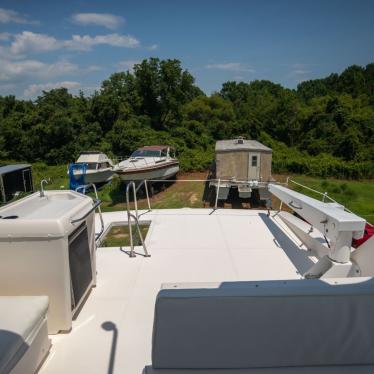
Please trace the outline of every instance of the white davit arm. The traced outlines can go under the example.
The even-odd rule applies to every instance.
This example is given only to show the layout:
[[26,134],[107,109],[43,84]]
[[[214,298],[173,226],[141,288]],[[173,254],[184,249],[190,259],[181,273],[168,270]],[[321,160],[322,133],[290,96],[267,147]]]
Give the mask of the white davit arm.
[[269,191],[307,221],[315,228],[319,230],[330,242],[330,251],[329,256],[331,260],[341,263],[347,263],[350,259],[350,255],[352,238],[360,239],[363,235],[366,222],[364,219],[352,213],[345,211],[343,206],[339,206],[335,203],[326,203],[307,196],[280,185],[274,184],[269,184]]

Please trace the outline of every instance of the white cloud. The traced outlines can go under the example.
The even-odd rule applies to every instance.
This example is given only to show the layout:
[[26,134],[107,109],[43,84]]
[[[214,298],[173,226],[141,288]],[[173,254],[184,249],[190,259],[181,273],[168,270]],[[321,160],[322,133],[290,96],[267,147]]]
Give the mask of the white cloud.
[[28,20],[26,17],[24,17],[17,12],[9,9],[0,8],[0,23],[8,23],[29,24],[39,24],[39,22],[37,21]]
[[80,25],[96,25],[105,27],[113,30],[123,25],[125,21],[123,17],[111,14],[105,13],[80,13],[72,15],[73,22]]
[[78,82],[72,81],[64,81],[62,82],[52,82],[37,84],[32,84],[27,87],[24,91],[23,93],[25,97],[32,97],[37,95],[38,94],[42,93],[42,91],[48,91],[56,88],[60,88],[63,87],[69,89],[76,89],[80,87],[82,85]]
[[211,64],[205,65],[206,70],[207,69],[213,69],[230,71],[241,72],[251,72],[251,73],[255,72],[255,70],[241,63],[233,62],[229,62],[231,63],[225,63]]
[[302,81],[310,79],[310,75],[312,72],[309,68],[308,70],[308,65],[302,64],[293,64],[295,65],[291,65],[292,69],[287,75],[287,79],[291,79],[297,83],[299,83]]
[[17,89],[17,85],[13,83],[8,83],[6,84],[1,84],[0,87],[0,94],[3,95],[9,95],[9,91],[13,91]]
[[52,77],[61,75],[66,74],[71,74],[79,71],[79,66],[68,61],[61,60],[51,64],[45,64],[45,68],[44,72],[41,72],[41,74],[47,77]]
[[99,35],[92,37],[88,35],[80,36],[82,35],[73,35],[71,40],[65,41],[64,44],[67,48],[75,50],[87,51],[91,49],[95,45],[108,45],[118,47],[135,48],[140,46],[140,42],[135,38],[128,35],[124,35],[113,33],[114,34]]
[[19,81],[28,77],[48,79],[62,75],[74,73],[78,71],[78,66],[67,61],[59,61],[50,64],[35,60],[12,61],[5,59],[0,59],[0,81],[6,81],[10,82]]
[[62,47],[62,43],[55,38],[44,34],[35,33],[28,31],[23,31],[22,33],[14,36],[14,41],[11,43],[10,50],[12,54],[17,55],[32,52],[44,52],[56,50]]
[[296,69],[292,71],[291,74],[294,75],[304,75],[310,73],[310,70],[300,69]]
[[138,60],[126,60],[119,62],[117,65],[118,68],[123,71],[123,70],[133,72],[133,69],[135,64],[138,64],[142,61]]
[[97,65],[91,65],[89,66],[84,70],[90,72],[94,72],[103,70],[103,68],[101,66]]
[[87,35],[73,35],[71,39],[65,40],[59,40],[52,36],[44,34],[31,32],[32,31],[24,31],[21,33],[13,35],[9,33],[0,33],[0,41],[7,41],[13,39],[9,47],[4,46],[0,46],[0,51],[2,56],[7,56],[7,58],[22,58],[25,54],[48,52],[63,49],[85,51],[89,51],[96,45],[107,45],[115,47],[128,48],[136,48],[140,46],[140,42],[133,36],[114,33],[110,34],[93,36]]
[[11,36],[11,34],[7,32],[1,32],[0,35],[0,41],[6,41],[10,40]]
[[159,47],[159,45],[157,44],[153,44],[147,48],[152,51],[154,50],[157,50]]

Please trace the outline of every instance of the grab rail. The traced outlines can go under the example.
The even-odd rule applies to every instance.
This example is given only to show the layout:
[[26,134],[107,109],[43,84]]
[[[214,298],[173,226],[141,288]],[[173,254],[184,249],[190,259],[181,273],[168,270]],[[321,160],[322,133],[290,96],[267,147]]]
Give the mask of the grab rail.
[[[90,183],[90,184],[78,186],[75,191],[77,192],[81,189],[83,190],[83,194],[85,194],[86,190],[87,189],[91,187],[93,188],[95,194],[96,200],[97,201],[99,201],[97,189],[94,183]],[[101,228],[99,233],[95,234],[95,241],[99,241],[98,240],[104,231],[104,222],[100,205],[100,203],[97,207],[101,225]]]
[[[139,225],[139,219],[137,201],[137,191],[139,188],[137,189],[134,181],[130,181],[126,187],[126,197],[127,211],[129,231],[130,241],[130,246],[131,248],[129,256],[132,257],[136,257],[134,249],[132,226],[131,218],[133,218],[135,222],[138,232],[144,251],[144,257],[150,257],[147,250]],[[129,195],[131,186],[133,191],[135,208],[135,215],[131,213],[130,208],[130,200]],[[149,198],[148,201],[149,203]]]
[[88,217],[88,215],[94,211],[102,202],[101,200],[94,200],[94,204],[91,209],[82,216],[76,219],[69,221],[73,224],[81,221]]

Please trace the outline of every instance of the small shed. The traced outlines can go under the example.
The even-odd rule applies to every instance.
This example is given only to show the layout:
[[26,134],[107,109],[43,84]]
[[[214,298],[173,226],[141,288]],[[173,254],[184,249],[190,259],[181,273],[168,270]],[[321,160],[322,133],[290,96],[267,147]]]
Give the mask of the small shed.
[[[241,138],[236,139],[216,141],[215,149],[215,177],[223,181],[220,182],[219,199],[226,199],[230,188],[233,187],[238,189],[240,198],[250,197],[253,189],[258,189],[260,193],[261,197],[265,196],[267,183],[272,180],[271,172],[272,156],[272,149],[255,140],[248,140]],[[212,183],[216,188],[218,183]]]
[[217,141],[215,149],[216,155],[216,178],[227,179],[246,180],[244,181],[253,180],[267,182],[271,180],[272,149],[255,140],[247,140],[240,138],[238,139]]
[[3,204],[14,198],[15,195],[19,192],[33,192],[32,166],[29,164],[14,164],[12,165],[6,165],[0,167],[0,200]]

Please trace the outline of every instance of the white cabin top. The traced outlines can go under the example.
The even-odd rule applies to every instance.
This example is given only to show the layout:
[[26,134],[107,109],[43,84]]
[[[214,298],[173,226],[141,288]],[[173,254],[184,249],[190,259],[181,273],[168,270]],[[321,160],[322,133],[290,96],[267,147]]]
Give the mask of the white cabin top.
[[255,140],[249,140],[238,138],[239,139],[221,140],[216,142],[215,151],[218,152],[244,151],[259,151],[272,152],[272,149]]
[[97,151],[89,151],[85,152],[82,152],[77,160],[77,163],[95,163],[108,162],[112,165],[112,162],[108,157],[107,155],[101,152]]

